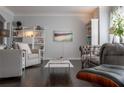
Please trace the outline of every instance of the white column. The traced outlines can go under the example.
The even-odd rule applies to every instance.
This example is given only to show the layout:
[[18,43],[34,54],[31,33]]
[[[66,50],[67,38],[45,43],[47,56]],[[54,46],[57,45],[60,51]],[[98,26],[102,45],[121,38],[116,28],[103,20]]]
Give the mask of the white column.
[[98,19],[91,19],[91,37],[92,41],[91,39],[91,44],[92,46],[97,45],[98,45]]
[[109,25],[110,21],[109,23],[110,17],[110,12],[109,7],[105,6],[101,6],[100,8],[99,6],[99,33],[100,45],[105,44],[103,43],[108,43],[109,41]]

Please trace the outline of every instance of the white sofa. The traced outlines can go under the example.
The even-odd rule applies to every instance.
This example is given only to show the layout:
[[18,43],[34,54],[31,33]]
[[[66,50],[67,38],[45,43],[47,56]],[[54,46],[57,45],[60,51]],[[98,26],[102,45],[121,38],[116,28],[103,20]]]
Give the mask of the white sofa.
[[14,50],[6,49],[4,50],[0,50],[0,78],[17,77],[22,75],[22,51],[13,49]]
[[[41,63],[41,58],[40,60],[41,56],[40,54],[41,54],[39,49],[37,53],[33,53],[30,48],[28,44],[24,43],[17,43],[19,47],[20,50],[22,50],[25,58],[25,65],[24,63],[25,67],[27,67],[39,64]],[[24,66],[23,65],[23,67],[24,67]]]

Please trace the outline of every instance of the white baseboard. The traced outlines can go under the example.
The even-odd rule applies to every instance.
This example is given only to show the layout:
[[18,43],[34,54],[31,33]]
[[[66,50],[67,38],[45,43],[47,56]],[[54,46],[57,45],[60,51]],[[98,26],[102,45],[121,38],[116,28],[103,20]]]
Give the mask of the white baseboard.
[[[69,60],[81,60],[81,58],[66,58]],[[51,60],[56,58],[44,58],[44,60]]]
[[81,58],[70,58],[70,60],[81,60]]

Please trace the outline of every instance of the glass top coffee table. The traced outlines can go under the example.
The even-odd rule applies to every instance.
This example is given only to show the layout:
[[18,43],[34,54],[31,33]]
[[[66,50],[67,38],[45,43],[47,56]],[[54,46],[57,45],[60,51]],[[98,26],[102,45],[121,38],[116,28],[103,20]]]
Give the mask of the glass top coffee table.
[[45,68],[50,68],[48,69],[53,68],[70,68],[68,69],[73,68],[73,66],[71,62],[69,61],[71,60],[63,60],[59,59],[61,60],[49,60],[47,64],[46,63]]

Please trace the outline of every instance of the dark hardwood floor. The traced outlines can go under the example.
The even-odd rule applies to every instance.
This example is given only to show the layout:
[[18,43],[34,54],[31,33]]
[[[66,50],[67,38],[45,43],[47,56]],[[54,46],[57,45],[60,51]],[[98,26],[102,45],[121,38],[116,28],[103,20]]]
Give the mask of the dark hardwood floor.
[[79,61],[73,61],[75,60],[71,61],[74,66],[74,68],[71,68],[70,71],[67,69],[62,68],[60,69],[54,69],[54,72],[52,68],[50,71],[50,73],[47,68],[44,68],[44,65],[49,61],[44,61],[42,65],[35,66],[27,68],[25,69],[27,70],[23,71],[23,76],[20,78],[12,78],[0,79],[0,87],[94,87],[99,86],[101,85],[94,84],[86,81],[80,80],[79,81],[76,77],[77,72],[81,69],[81,62]]

